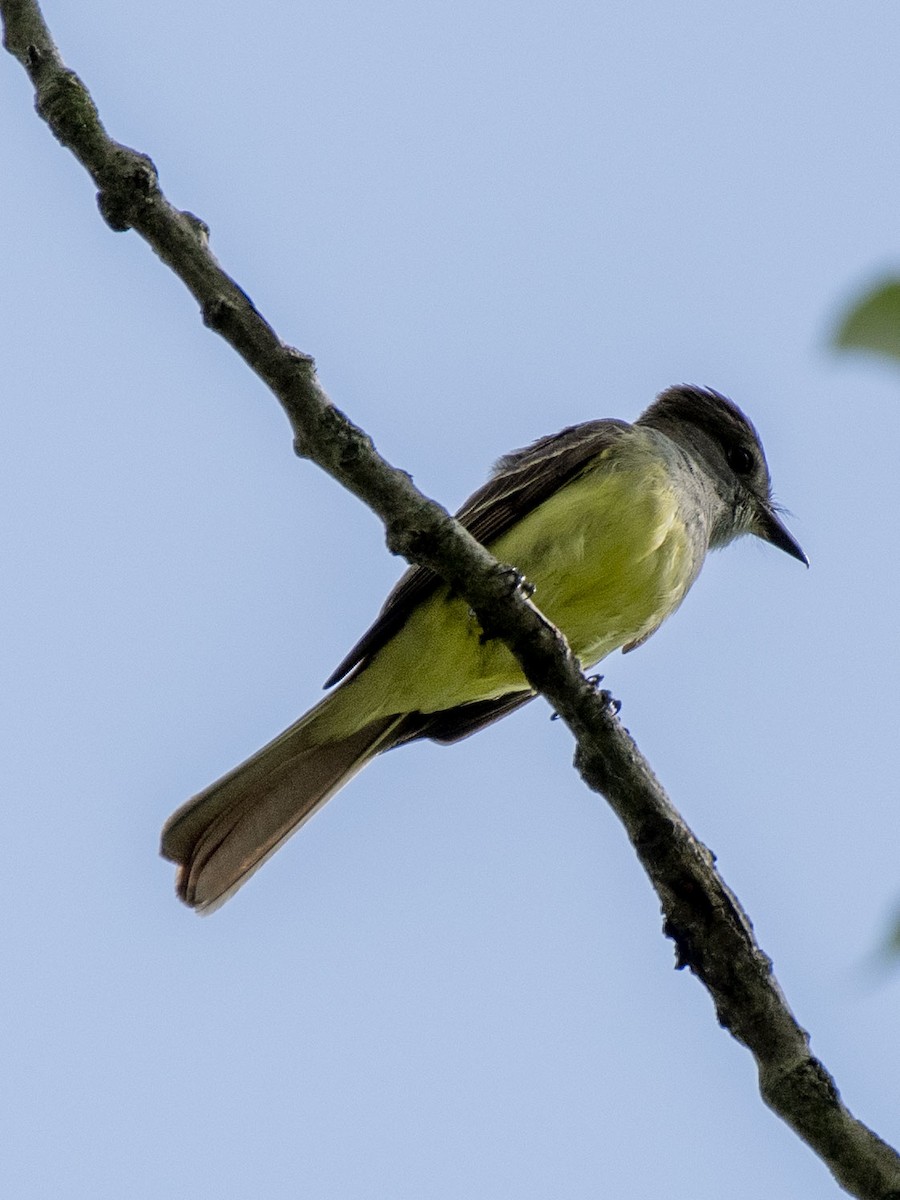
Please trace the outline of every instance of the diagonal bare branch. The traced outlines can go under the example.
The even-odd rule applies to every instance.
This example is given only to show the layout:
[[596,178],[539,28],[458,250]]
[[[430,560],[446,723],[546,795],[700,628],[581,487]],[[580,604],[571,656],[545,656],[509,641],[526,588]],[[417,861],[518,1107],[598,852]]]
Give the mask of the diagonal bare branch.
[[276,397],[290,421],[297,453],[317,463],[382,517],[389,550],[435,570],[467,598],[486,632],[510,645],[532,685],[548,699],[576,736],[576,764],[587,785],[605,796],[620,819],[661,901],[665,932],[676,944],[678,967],[689,967],[710,992],[719,1022],[754,1054],[764,1101],[821,1157],[844,1189],[861,1200],[900,1200],[900,1156],[845,1109],[831,1075],[810,1052],[808,1034],[798,1025],[774,977],[770,961],[756,943],[749,919],[714,867],[713,856],[690,832],[617,716],[617,704],[586,681],[562,636],[538,613],[515,570],[498,563],[439,506],[416,490],[408,475],[379,457],[370,438],[332,404],[317,381],[313,359],[281,341],[241,288],[223,271],[210,250],[206,225],[196,217],[173,206],[162,193],[152,160],[108,137],[85,85],[63,62],[36,3],[31,0],[0,0],[5,47],[23,65],[34,87],[37,110],[57,139],[81,161],[97,186],[100,211],[112,230],[135,230],[182,281],[199,303],[204,322],[231,345]]

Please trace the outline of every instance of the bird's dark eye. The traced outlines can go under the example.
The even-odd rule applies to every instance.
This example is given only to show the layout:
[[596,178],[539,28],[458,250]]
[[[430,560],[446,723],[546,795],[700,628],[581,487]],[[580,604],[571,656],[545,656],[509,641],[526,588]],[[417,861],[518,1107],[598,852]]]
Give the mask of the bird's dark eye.
[[734,445],[727,450],[726,455],[726,459],[728,463],[737,475],[742,476],[750,473],[754,465],[754,459],[752,453],[747,447],[740,445]]

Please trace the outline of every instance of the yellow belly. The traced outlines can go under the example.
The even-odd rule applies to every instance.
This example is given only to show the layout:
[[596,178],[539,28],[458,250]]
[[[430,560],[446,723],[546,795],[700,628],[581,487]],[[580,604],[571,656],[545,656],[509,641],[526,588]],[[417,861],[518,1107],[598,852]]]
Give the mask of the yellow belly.
[[[596,469],[565,487],[489,546],[499,560],[514,564],[535,585],[534,602],[563,633],[586,668],[620,647],[649,636],[678,605],[697,574],[698,564],[663,465],[652,460],[627,469],[610,469],[601,459]],[[412,612],[405,625],[362,672],[345,685],[358,715],[360,708],[372,717],[403,711],[431,712],[480,699],[495,697],[527,685],[516,660],[500,641],[481,642],[481,631],[466,602],[442,588]]]

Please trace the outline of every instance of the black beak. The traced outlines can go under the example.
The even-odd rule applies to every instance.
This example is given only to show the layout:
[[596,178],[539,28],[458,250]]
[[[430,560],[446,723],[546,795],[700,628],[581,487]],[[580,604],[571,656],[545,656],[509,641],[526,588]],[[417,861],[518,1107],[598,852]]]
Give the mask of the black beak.
[[808,567],[810,562],[803,550],[778,517],[768,506],[760,505],[758,512],[757,536],[779,548],[804,564]]

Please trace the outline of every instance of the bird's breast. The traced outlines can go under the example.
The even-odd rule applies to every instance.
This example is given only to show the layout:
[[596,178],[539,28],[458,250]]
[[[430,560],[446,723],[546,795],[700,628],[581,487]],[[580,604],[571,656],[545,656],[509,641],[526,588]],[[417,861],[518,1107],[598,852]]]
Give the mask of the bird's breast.
[[[635,462],[604,462],[561,489],[488,546],[500,561],[513,564],[535,585],[534,602],[565,635],[584,666],[592,665],[614,650],[646,638],[677,608],[698,572],[707,545],[692,511],[693,524],[686,519],[684,498],[660,458],[645,454]],[[416,607],[400,630],[345,687],[372,717],[403,711],[429,712],[499,696],[527,685],[515,658],[500,640],[484,640],[478,623],[465,601],[443,587]]]
[[619,647],[646,638],[679,605],[698,572],[703,552],[684,517],[684,503],[663,462],[645,461],[611,470],[603,465],[558,492],[490,548],[497,557],[516,564],[535,585],[534,603],[562,630],[585,665],[592,664]]

